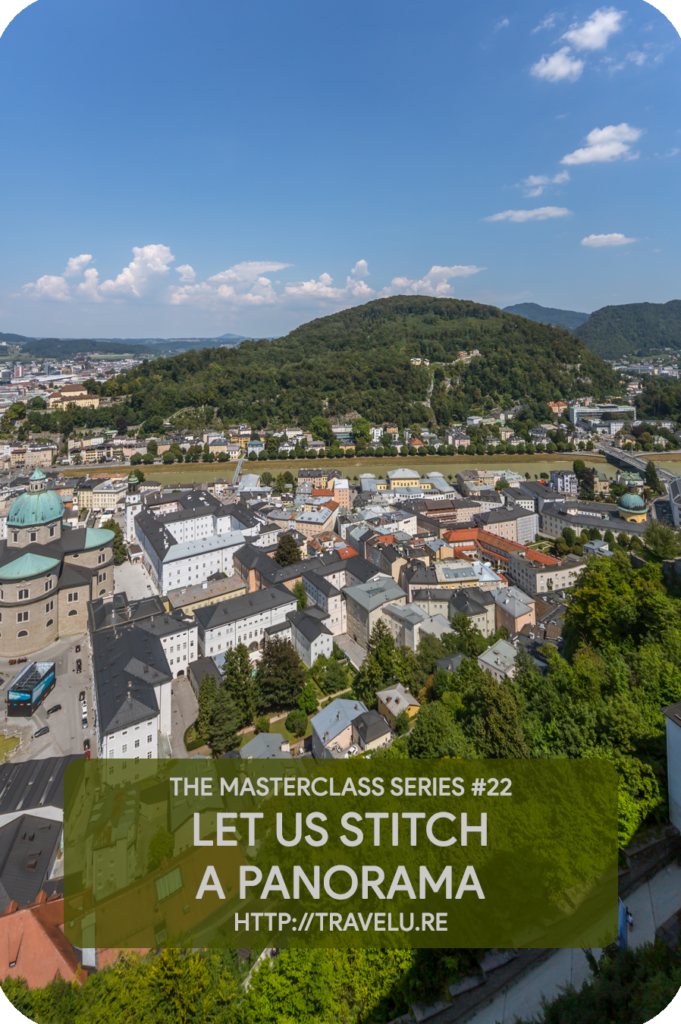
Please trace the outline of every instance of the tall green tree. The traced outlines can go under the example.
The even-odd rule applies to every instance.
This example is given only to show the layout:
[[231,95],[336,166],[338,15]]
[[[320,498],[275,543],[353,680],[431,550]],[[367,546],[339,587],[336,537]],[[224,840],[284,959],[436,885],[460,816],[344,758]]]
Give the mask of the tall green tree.
[[297,600],[297,610],[303,610],[307,607],[308,601],[308,594],[302,580],[298,580],[293,586],[292,591]]
[[287,567],[302,561],[302,556],[301,551],[291,533],[285,533],[280,536],[275,554],[273,559],[282,567]]
[[653,492],[657,494],[661,493],[663,489],[659,477],[655,463],[651,459],[647,461],[645,476],[645,485],[650,488]]
[[262,656],[256,671],[256,680],[259,698],[259,709],[264,710],[295,707],[307,683],[307,673],[304,665],[290,641],[275,636],[264,641]]
[[525,758],[531,755],[526,739],[520,709],[509,684],[498,682],[487,673],[483,673],[480,683],[464,693],[462,717],[464,729],[481,756],[487,758]]
[[103,523],[103,528],[110,530],[114,533],[113,546],[114,565],[121,565],[127,558],[127,548],[125,544],[123,532],[120,526],[113,518]]
[[227,688],[221,687],[218,691],[213,707],[209,729],[209,739],[212,750],[217,754],[230,750],[235,744],[237,731],[240,727],[241,717],[240,711]]
[[159,827],[155,834],[150,839],[147,853],[148,865],[149,870],[153,870],[159,867],[164,858],[172,859],[175,843],[175,836],[161,827]]
[[393,683],[396,660],[396,652],[394,640],[383,620],[379,619],[373,627],[367,647],[367,654],[357,675],[354,685],[354,690],[357,697],[370,709],[377,705],[376,692]]
[[472,743],[465,735],[452,710],[441,701],[423,706],[419,712],[416,723],[407,740],[407,747],[410,758],[472,757],[475,753]]
[[644,539],[646,546],[657,556],[664,559],[677,558],[681,553],[681,534],[673,528],[653,519],[645,526]]
[[255,719],[258,707],[258,694],[257,687],[252,674],[252,669],[249,654],[246,646],[242,643],[226,652],[223,667],[223,685],[228,691],[240,713],[240,727],[250,726]]

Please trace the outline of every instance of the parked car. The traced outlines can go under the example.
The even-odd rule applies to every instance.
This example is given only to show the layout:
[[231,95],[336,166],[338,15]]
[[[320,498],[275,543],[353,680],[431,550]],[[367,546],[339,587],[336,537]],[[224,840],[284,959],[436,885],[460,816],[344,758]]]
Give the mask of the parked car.
[[48,716],[53,714],[61,710],[62,708],[62,704],[58,704],[48,709],[47,712],[46,712]]
[[17,659],[17,663],[24,663],[28,661],[28,658],[26,657],[20,657]]
[[82,672],[82,661],[80,658],[76,660],[76,673],[79,674]]
[[79,700],[82,704],[85,700],[85,691],[81,691],[79,695]]
[[17,663],[17,659],[9,659],[9,665],[16,665]]
[[83,750],[85,751],[89,751],[90,749],[90,740],[86,738],[83,742]]
[[91,757],[91,753],[88,749],[86,752],[85,750],[85,756],[88,761]]
[[48,726],[44,726],[36,731],[34,734],[34,738],[37,738],[49,733],[50,730]]
[[88,720],[86,715],[82,719],[82,728],[84,729],[88,728]]
[[80,645],[76,645],[75,648],[75,653],[80,653],[81,649],[81,647]]

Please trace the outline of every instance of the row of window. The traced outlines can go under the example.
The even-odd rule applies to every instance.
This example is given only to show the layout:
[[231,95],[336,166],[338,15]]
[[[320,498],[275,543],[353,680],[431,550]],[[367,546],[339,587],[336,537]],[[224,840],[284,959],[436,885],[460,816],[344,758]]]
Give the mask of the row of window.
[[[35,543],[38,539],[38,532],[34,530],[29,532],[29,543]],[[53,538],[56,534],[56,525],[51,525],[49,528],[49,537]],[[13,542],[16,543],[19,541],[19,531],[13,531],[12,536]]]
[[[128,748],[128,744],[124,743],[121,748],[122,754],[126,754]],[[136,739],[134,742],[134,748],[137,749],[140,747],[140,739]],[[114,750],[110,749],[108,753],[109,758],[114,758]],[[152,742],[152,735],[147,735],[147,742],[148,744]],[[151,754],[147,755],[151,757]]]
[[[114,767],[113,765],[109,767],[109,773],[110,775],[114,773]],[[128,766],[125,760],[122,764],[122,769],[126,770]],[[147,759],[152,759],[152,752],[147,752]],[[136,765],[139,761],[139,757],[135,757],[134,762]],[[135,779],[137,779],[139,775],[135,775]]]

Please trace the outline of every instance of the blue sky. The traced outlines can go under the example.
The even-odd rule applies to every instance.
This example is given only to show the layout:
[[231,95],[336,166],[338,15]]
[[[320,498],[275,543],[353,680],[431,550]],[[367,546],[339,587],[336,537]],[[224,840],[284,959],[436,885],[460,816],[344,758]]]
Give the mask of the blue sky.
[[678,186],[681,157],[679,35],[661,13],[642,0],[612,5],[456,0],[345,0],[339,3],[207,0],[37,0],[13,21],[0,39],[0,331],[34,335],[124,337],[284,333],[298,324],[374,297],[405,292],[456,296],[501,305],[524,301],[588,312],[606,304],[679,298],[680,244]]

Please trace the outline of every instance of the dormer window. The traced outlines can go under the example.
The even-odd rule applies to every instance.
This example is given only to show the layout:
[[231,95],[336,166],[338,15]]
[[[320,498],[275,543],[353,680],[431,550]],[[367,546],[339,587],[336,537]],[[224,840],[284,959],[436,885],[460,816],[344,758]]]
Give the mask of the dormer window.
[[18,532],[14,530],[12,536],[13,542],[18,542],[19,536]]
[[30,534],[30,542],[36,542],[37,540],[37,531],[31,531]]

